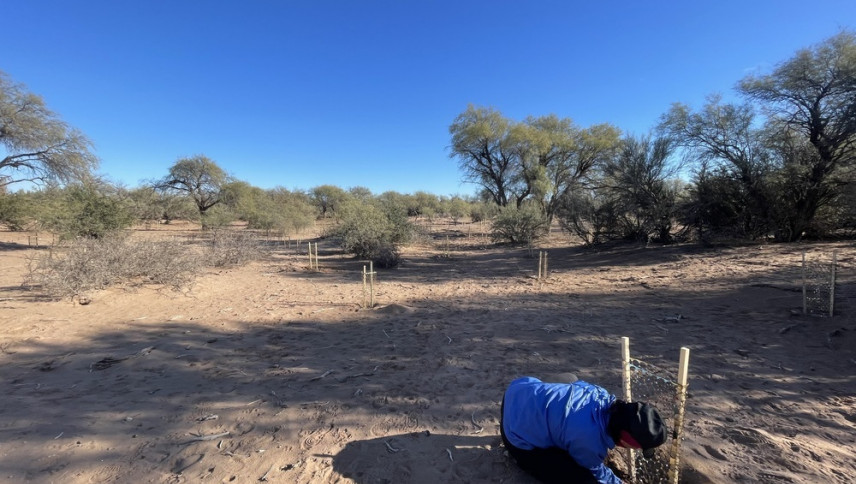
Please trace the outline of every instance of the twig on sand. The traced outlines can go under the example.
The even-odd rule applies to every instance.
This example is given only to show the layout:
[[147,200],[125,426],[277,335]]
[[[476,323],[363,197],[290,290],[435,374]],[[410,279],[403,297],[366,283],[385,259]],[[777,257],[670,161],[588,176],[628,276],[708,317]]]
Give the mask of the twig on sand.
[[264,482],[268,480],[267,478],[269,473],[274,469],[275,465],[272,464],[270,467],[258,480]]
[[208,441],[215,440],[221,437],[227,436],[231,433],[228,431],[216,434],[204,435],[195,436],[195,437],[182,443],[183,444],[187,444],[195,442],[204,441]]
[[150,346],[142,349],[136,353],[132,355],[129,356],[129,358],[133,358],[143,356],[145,356],[151,353],[155,348],[155,346]]
[[449,457],[450,461],[454,462],[454,459],[453,459],[451,450],[448,448],[445,449]]
[[130,359],[148,355],[156,348],[153,345],[142,349],[136,353],[123,357],[118,358],[108,357],[102,359],[97,362],[93,363],[89,366],[89,370],[90,374],[94,370],[104,370],[120,362]]
[[390,443],[388,439],[387,441],[383,441],[386,446],[389,453],[395,453],[399,452],[404,449],[393,447]]
[[327,376],[334,372],[332,371],[334,370],[328,370],[321,375],[317,377],[312,378],[308,381],[316,381],[322,379]]
[[448,340],[448,344],[451,344],[452,342],[452,338],[447,335],[445,335]]
[[475,419],[474,415],[474,411],[471,415],[471,420],[476,429],[478,429],[473,432],[477,434],[480,433],[484,430],[484,427],[478,424]]
[[374,376],[375,372],[378,370],[379,366],[375,366],[373,370],[371,372],[359,373],[360,374],[347,375],[343,377],[338,380],[340,383],[344,383],[346,381],[350,379],[355,378],[366,376],[366,377],[370,376]]

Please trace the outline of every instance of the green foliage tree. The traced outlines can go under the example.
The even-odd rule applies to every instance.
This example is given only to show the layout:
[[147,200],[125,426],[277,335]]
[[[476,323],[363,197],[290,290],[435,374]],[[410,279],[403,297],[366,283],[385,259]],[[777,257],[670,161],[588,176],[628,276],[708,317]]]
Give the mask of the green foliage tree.
[[[768,178],[773,167],[763,130],[755,127],[755,112],[751,105],[722,104],[720,96],[711,96],[704,107],[698,112],[692,112],[686,105],[674,104],[668,113],[663,116],[659,127],[660,131],[684,147],[689,155],[695,157],[696,183],[712,183],[721,190],[711,190],[703,186],[693,192],[697,198],[693,202],[699,206],[691,211],[701,218],[696,218],[695,223],[698,229],[732,233],[739,237],[754,238],[766,235],[771,229],[770,224]],[[724,217],[721,208],[732,207],[736,212],[734,216]],[[713,218],[705,220],[705,214],[711,214]],[[736,198],[723,200],[724,195]]]
[[359,186],[350,187],[347,192],[350,197],[360,200],[365,201],[370,200],[374,197],[370,189],[365,187]]
[[99,161],[90,151],[92,143],[79,131],[70,127],[53,112],[47,108],[42,98],[29,92],[21,84],[16,84],[0,70],[0,187],[22,182],[47,183],[64,183],[89,180]]
[[776,147],[783,166],[790,176],[798,177],[799,182],[787,188],[789,197],[796,197],[789,207],[787,220],[778,233],[784,240],[796,240],[810,227],[818,210],[835,200],[840,187],[848,182],[844,172],[856,164],[856,33],[844,31],[815,46],[798,51],[795,56],[781,64],[771,74],[745,77],[739,84],[740,91],[750,99],[759,102],[769,115],[768,128],[778,133]]
[[455,224],[459,223],[460,219],[470,216],[471,208],[471,204],[464,199],[458,196],[454,196],[444,202],[444,212],[450,216]]
[[669,138],[626,137],[622,142],[622,146],[618,155],[606,163],[604,169],[604,196],[610,197],[618,212],[620,227],[623,237],[645,240],[652,238],[665,243],[672,241],[672,228],[677,216],[677,202],[679,185],[675,181],[680,164],[670,162],[674,146]]
[[220,195],[222,205],[234,213],[238,219],[249,222],[250,228],[265,228],[256,226],[263,218],[267,217],[266,212],[273,211],[270,204],[265,204],[267,195],[262,189],[255,187],[244,181],[238,180],[232,180],[222,184]]
[[583,129],[578,127],[569,119],[555,116],[529,117],[520,124],[504,118],[499,112],[491,109],[469,106],[465,112],[458,116],[450,128],[452,139],[452,156],[457,157],[465,179],[480,186],[485,194],[500,207],[512,203],[521,208],[525,200],[533,199],[538,202],[548,221],[551,221],[562,197],[585,181],[591,171],[612,157],[619,146],[620,130],[608,124],[596,125]]
[[316,212],[309,200],[304,194],[293,193],[281,187],[266,191],[242,181],[232,181],[223,186],[223,206],[228,209],[238,218],[247,222],[248,228],[279,232],[283,234],[287,234],[306,228],[314,221]]
[[498,206],[506,206],[520,187],[515,184],[519,181],[519,161],[509,142],[511,122],[498,111],[491,108],[476,107],[470,104],[465,111],[456,117],[449,129],[452,138],[451,145],[451,156],[458,159],[459,166],[464,175],[464,179],[482,188]]
[[130,226],[134,221],[133,213],[128,203],[118,195],[113,187],[91,183],[85,184],[73,184],[63,188],[54,188],[33,193],[33,203],[39,207],[34,213],[38,225],[59,235],[61,239],[69,239],[77,237],[100,238],[110,235]]
[[[591,172],[613,158],[620,145],[620,131],[614,126],[607,124],[596,125],[583,129],[578,127],[568,118],[559,118],[553,114],[536,118],[531,116],[521,124],[516,125],[512,130],[511,143],[521,163],[520,177],[526,189],[520,195],[531,196],[538,201],[548,220],[552,220],[563,196],[586,181]],[[522,202],[523,198],[518,198],[518,205]]]
[[203,155],[198,155],[188,158],[181,158],[174,163],[169,170],[169,174],[154,185],[159,189],[166,192],[178,193],[186,195],[195,203],[199,214],[203,221],[203,226],[206,226],[205,214],[210,209],[222,201],[223,188],[231,179],[214,161]]
[[159,205],[159,200],[162,194],[150,186],[143,186],[128,191],[126,195],[129,200],[132,214],[138,220],[146,222],[158,221],[162,219],[163,211]]
[[376,200],[385,206],[389,210],[402,211],[409,215],[414,216],[417,215],[410,210],[416,206],[412,196],[407,195],[394,191],[386,191],[378,196]]
[[312,199],[319,211],[321,217],[325,218],[334,214],[339,206],[349,198],[348,192],[334,185],[322,185],[312,188],[310,192]]
[[424,216],[430,219],[440,212],[442,211],[439,196],[423,191],[416,191],[410,198],[410,205],[408,209],[408,214],[412,216]]
[[290,191],[281,187],[277,187],[269,192],[274,202],[277,211],[282,212],[282,225],[277,226],[277,229],[282,231],[283,235],[301,231],[311,226],[317,218],[318,214],[318,210],[313,204],[311,196],[302,191]]
[[21,231],[26,230],[33,220],[33,208],[29,194],[22,192],[14,192],[10,193],[0,193],[0,224],[5,224],[10,230],[17,231]]
[[498,214],[499,210],[498,206],[492,203],[478,200],[470,202],[470,207],[469,212],[472,222],[481,222],[490,219]]
[[207,230],[210,229],[215,230],[225,228],[240,218],[238,214],[228,206],[224,204],[218,204],[212,207],[203,214],[200,217],[202,228]]
[[562,229],[579,237],[587,245],[594,245],[620,237],[620,233],[617,232],[622,214],[615,198],[606,196],[602,191],[590,188],[567,192],[560,200],[557,216]]
[[348,200],[337,209],[337,225],[332,234],[340,239],[343,249],[361,258],[374,260],[380,267],[389,267],[397,265],[399,256],[398,249],[401,243],[406,243],[412,237],[413,229],[407,218],[407,214],[398,207],[387,205],[375,200],[368,202],[362,202],[355,200]]
[[492,223],[491,228],[491,237],[498,242],[508,242],[514,244],[524,243],[529,244],[546,234],[549,229],[549,223],[539,206],[535,203],[525,203],[518,207],[514,205],[509,205],[500,209],[499,213]]

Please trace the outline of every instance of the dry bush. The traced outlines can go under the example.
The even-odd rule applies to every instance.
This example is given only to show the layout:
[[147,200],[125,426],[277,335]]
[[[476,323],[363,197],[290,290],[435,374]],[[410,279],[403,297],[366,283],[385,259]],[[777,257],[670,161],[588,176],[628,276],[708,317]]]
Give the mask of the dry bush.
[[260,258],[263,253],[263,242],[258,235],[251,232],[220,230],[213,232],[211,244],[205,252],[205,264],[215,267],[221,267],[239,265]]
[[120,283],[150,283],[166,285],[176,290],[186,286],[193,280],[201,266],[199,257],[179,243],[170,241],[131,241],[124,235],[97,239],[83,238],[77,239],[59,253],[54,253],[31,264],[25,285],[37,286],[45,293],[54,297],[72,297]]
[[242,264],[262,256],[262,242],[257,235],[249,232],[224,231],[215,231],[210,241],[202,249],[174,240],[132,240],[126,235],[115,235],[102,238],[77,238],[64,248],[53,250],[40,259],[29,261],[29,272],[24,284],[31,287],[37,287],[47,295],[58,298],[79,296],[89,291],[102,289],[112,285],[127,284],[133,285],[148,284],[162,285],[178,290],[189,286],[204,266],[222,267]]

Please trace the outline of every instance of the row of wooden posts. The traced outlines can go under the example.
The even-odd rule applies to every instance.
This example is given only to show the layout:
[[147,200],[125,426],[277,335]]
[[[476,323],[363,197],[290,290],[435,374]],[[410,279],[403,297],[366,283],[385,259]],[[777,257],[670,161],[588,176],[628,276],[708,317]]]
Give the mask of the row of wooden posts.
[[[374,298],[375,291],[374,287],[377,273],[373,268],[373,262],[369,261],[368,269],[365,264],[362,271],[363,289],[363,308],[374,308]],[[317,243],[308,242],[309,270],[319,271],[318,251],[318,247]],[[538,277],[539,281],[547,278],[548,270],[548,252],[539,250]]]
[[[373,262],[369,260],[368,270],[364,264],[362,272],[363,288],[363,308],[373,308],[375,304],[374,300],[375,288],[375,277],[377,273],[373,267]],[[318,243],[308,242],[309,270],[320,271],[318,255]]]

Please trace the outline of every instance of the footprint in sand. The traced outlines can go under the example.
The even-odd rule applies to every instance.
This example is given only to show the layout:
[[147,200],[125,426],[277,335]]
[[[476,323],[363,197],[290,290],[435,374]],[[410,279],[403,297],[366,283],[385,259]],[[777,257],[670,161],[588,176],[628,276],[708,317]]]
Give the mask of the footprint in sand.
[[765,436],[763,432],[757,429],[751,428],[734,428],[727,432],[729,439],[733,442],[750,447],[754,447],[766,444],[767,445],[771,445],[770,441]]
[[723,454],[716,449],[709,445],[703,445],[703,447],[708,454],[712,457],[719,460],[724,461],[729,461],[728,457]]

